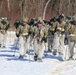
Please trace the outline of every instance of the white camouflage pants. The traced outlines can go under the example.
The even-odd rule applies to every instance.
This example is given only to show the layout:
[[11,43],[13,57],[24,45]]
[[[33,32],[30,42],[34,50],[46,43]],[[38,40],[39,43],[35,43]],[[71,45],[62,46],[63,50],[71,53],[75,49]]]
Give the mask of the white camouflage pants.
[[76,42],[74,41],[70,41],[69,39],[69,44],[64,47],[67,48],[63,51],[64,55],[63,53],[64,57],[63,55],[64,59],[64,60],[68,60],[70,58],[76,59],[76,51],[75,53],[74,49]]
[[19,52],[21,56],[25,56],[26,55],[27,47],[27,38],[25,37],[20,36],[19,39]]
[[38,58],[42,59],[43,53],[44,55],[45,45],[44,41],[42,42],[38,42],[36,38],[34,41],[34,52],[37,56],[38,54]]
[[65,52],[64,42],[65,36],[66,35],[62,34],[55,33],[54,37],[53,46],[53,51],[57,51],[56,52],[61,54],[59,55],[62,55],[63,60],[65,60],[65,56],[66,50]]
[[76,53],[74,53],[74,49],[75,45],[76,42],[73,41],[72,43],[70,40],[69,45],[69,57],[76,59]]
[[65,45],[65,49],[63,51],[63,57],[62,55],[63,59],[64,61],[65,59],[65,61],[69,59],[69,49],[68,45]]
[[7,33],[5,34],[0,33],[0,41],[1,47],[6,47],[6,45]]
[[49,35],[51,36],[48,36],[48,49],[52,51],[53,41],[54,38],[53,35]]

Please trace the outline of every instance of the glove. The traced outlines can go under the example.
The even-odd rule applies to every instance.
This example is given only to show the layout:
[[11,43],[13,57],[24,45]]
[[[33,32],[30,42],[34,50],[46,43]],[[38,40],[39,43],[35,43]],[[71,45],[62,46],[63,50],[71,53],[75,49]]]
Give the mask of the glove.
[[19,37],[20,35],[16,33],[16,37]]
[[41,41],[42,43],[44,40],[45,44],[47,42],[47,38],[43,37]]
[[31,34],[30,30],[28,34],[31,35]]
[[33,36],[35,36],[35,33],[33,33]]

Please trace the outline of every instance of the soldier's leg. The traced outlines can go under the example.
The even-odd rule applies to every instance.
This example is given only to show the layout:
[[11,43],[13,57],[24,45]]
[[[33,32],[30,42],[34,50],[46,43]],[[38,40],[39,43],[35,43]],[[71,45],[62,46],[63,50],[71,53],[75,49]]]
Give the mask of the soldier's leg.
[[[60,34],[62,35],[60,35],[59,44],[59,51],[58,52],[61,57],[62,55],[63,60],[68,60],[69,59],[68,52],[68,48],[65,48],[64,43],[65,35]],[[66,47],[68,47],[67,45]]]
[[49,38],[48,39],[48,51],[52,52],[50,51],[52,51],[52,46],[53,42],[51,37]]
[[23,58],[23,57],[25,54],[24,45],[25,41],[24,41],[22,36],[20,36],[19,39],[19,45],[20,43],[19,51],[20,57],[18,58]]
[[51,51],[51,37],[48,37],[48,51]]
[[15,47],[18,48],[19,48],[19,37],[16,37],[16,42]]
[[3,37],[2,33],[0,33],[0,48],[2,44]]
[[47,56],[49,51],[48,48],[48,42],[43,43],[45,44],[45,48],[44,46],[45,50],[44,48],[45,52],[45,56]]
[[63,47],[62,55],[63,54],[62,56],[63,60],[68,60],[69,58],[69,45],[68,45],[70,41],[68,37],[68,40],[66,46],[65,44],[64,41],[65,41],[65,37],[64,35],[63,39],[64,37],[62,46],[64,46],[64,44],[65,46],[66,47]]
[[27,39],[27,45],[26,43],[27,50],[26,51],[28,54],[30,47],[30,35]]
[[49,36],[48,34],[48,49],[51,53],[52,51],[53,43],[54,35],[50,34]]
[[48,48],[48,42],[45,42],[45,49],[47,52]]
[[2,33],[1,35],[2,39],[1,44],[2,49],[3,47],[4,39],[4,35]]
[[45,44],[44,41],[41,43],[39,43],[39,50],[38,59],[41,63],[42,60],[42,57],[44,53],[45,48]]
[[23,44],[24,51],[24,55],[26,58],[26,53],[28,48],[27,39],[26,37],[23,38],[24,42],[24,46]]
[[3,47],[6,47],[6,45],[7,33],[3,35]]
[[34,60],[37,61],[38,53],[38,43],[36,38],[34,41]]
[[69,60],[69,49],[68,45],[66,45],[64,50],[63,51],[63,55],[62,56],[63,60]]
[[74,53],[74,49],[75,43],[74,42],[70,42],[69,45],[69,54],[70,52],[69,58],[73,58]]
[[65,50],[64,45],[64,41],[65,35],[60,34],[62,35],[60,35],[59,44],[59,54],[63,55],[61,54],[63,54],[63,50]]
[[51,40],[51,50],[52,52],[53,45],[54,35],[52,35]]
[[54,55],[56,55],[58,51],[59,45],[59,40],[60,38],[58,34],[56,33],[55,33],[53,42],[53,46],[52,50]]
[[[74,51],[73,59],[76,60],[76,51]],[[75,42],[75,46],[74,47],[76,46],[76,40]]]

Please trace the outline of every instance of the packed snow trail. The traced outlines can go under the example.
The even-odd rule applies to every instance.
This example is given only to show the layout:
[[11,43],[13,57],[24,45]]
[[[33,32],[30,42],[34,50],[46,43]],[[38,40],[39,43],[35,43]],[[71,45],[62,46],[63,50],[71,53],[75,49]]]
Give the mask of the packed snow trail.
[[76,75],[76,61],[72,60],[68,61],[66,61],[59,64],[47,73],[45,74],[48,75]]
[[[1,47],[0,50],[0,75],[76,75],[76,61],[72,60],[68,61],[62,61],[62,58],[59,56],[54,56],[50,53],[47,54],[49,55],[45,56],[47,57],[43,56],[43,62],[37,62],[33,60],[34,52],[31,48],[30,53],[30,63],[29,61],[29,57],[28,53],[27,55],[28,56],[23,59],[19,59],[19,50],[15,48],[16,41],[15,38],[7,38],[7,45],[6,43],[7,48],[2,49]],[[11,32],[11,37],[13,33],[14,34],[16,33],[12,32]],[[16,50],[15,56],[12,55],[14,55],[14,51]],[[15,40],[15,44],[14,42]]]
[[[26,55],[28,56],[23,59],[19,59],[19,53],[17,50],[15,58],[13,55],[14,50],[12,50],[9,48],[5,49],[1,49],[0,52],[0,75],[8,75],[6,74],[11,75],[27,75],[25,74],[30,75],[44,75],[47,71],[48,73],[49,68],[50,69],[59,63],[60,63],[60,61],[56,59],[55,60],[54,57],[49,54],[46,59],[44,56],[43,61],[44,62],[38,63],[40,62],[35,62],[33,59],[33,55],[31,51],[30,55],[31,53],[30,58],[30,64],[29,61],[29,55]],[[52,57],[53,59],[49,58]]]
[[6,43],[7,48],[2,48],[4,49],[0,48],[0,75],[43,75],[47,73],[51,68],[56,67],[54,66],[61,62],[60,59],[61,61],[61,57],[56,57],[51,54],[52,53],[47,54],[49,55],[45,57],[44,55],[43,58],[43,62],[36,62],[33,60],[34,52],[33,50],[30,50],[30,64],[29,61],[29,57],[28,53],[27,55],[28,56],[23,59],[19,59],[19,51],[17,48],[16,51],[15,56],[13,56],[15,49],[14,40],[16,39],[12,38],[11,37],[11,41],[10,43],[10,38],[7,38],[7,45]]

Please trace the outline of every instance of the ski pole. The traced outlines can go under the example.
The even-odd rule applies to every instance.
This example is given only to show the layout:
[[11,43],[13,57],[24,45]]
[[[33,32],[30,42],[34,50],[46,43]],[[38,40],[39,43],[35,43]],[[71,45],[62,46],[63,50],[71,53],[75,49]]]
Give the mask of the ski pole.
[[30,62],[30,48],[29,50],[29,64]]
[[[17,45],[18,40],[15,40],[16,42],[15,48],[13,56],[15,56]],[[19,39],[19,38],[18,37],[18,39]]]

